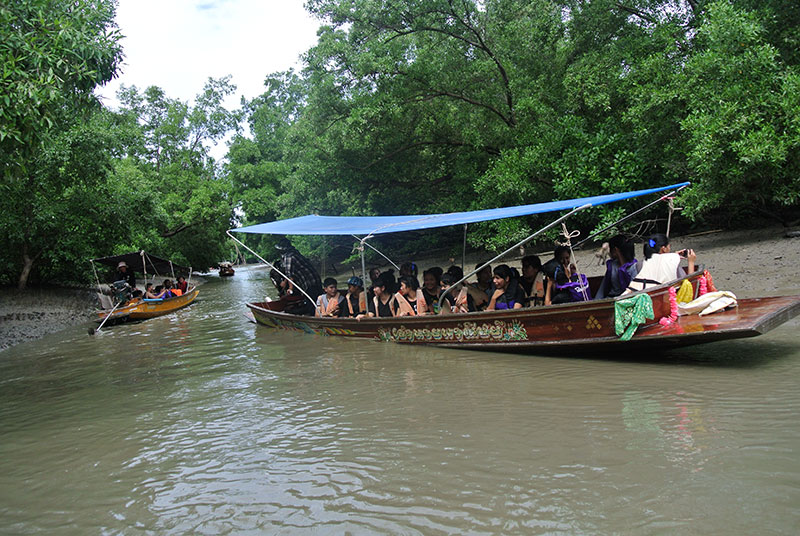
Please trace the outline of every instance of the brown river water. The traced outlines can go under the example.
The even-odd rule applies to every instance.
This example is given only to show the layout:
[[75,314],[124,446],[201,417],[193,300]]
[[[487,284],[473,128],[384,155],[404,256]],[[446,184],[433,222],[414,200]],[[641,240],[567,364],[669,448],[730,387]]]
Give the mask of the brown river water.
[[660,354],[609,358],[560,358],[417,348],[274,331],[249,323],[244,303],[270,292],[265,270],[240,270],[230,279],[209,278],[195,304],[171,316],[111,328],[100,335],[87,336],[87,324],[0,351],[0,534],[125,534],[796,534],[800,526],[800,322],[798,318],[761,338],[719,343]]

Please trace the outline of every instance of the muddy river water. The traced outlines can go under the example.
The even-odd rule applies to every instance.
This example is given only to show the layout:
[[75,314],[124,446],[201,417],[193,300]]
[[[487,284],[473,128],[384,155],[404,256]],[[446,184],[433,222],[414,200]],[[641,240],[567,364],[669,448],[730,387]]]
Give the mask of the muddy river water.
[[171,316],[115,327],[91,338],[82,325],[0,352],[0,534],[131,534],[796,534],[800,523],[800,322],[798,318],[765,336],[654,355],[584,358],[527,356],[407,347],[272,331],[247,321],[244,303],[270,292],[265,270],[239,270],[232,279],[208,278],[195,304]]

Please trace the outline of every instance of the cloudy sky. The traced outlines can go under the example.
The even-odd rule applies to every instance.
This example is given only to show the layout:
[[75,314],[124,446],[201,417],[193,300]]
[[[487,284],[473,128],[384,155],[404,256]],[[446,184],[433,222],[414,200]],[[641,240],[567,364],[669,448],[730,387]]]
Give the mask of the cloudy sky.
[[249,99],[261,93],[265,76],[273,72],[299,66],[298,56],[316,43],[316,31],[319,23],[304,10],[302,0],[119,0],[117,22],[124,37],[123,43],[125,58],[120,77],[98,91],[113,109],[118,105],[115,95],[121,84],[136,85],[141,91],[152,84],[164,89],[168,97],[192,102],[209,76],[217,78],[230,74],[240,93],[227,104],[236,108],[242,95]]

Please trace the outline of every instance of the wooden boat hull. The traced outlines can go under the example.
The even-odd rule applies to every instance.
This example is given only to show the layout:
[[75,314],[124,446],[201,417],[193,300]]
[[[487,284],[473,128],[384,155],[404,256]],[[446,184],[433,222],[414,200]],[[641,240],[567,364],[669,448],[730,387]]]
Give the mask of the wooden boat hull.
[[[169,314],[191,304],[197,297],[199,290],[195,288],[180,296],[157,301],[139,301],[127,306],[120,308],[113,312],[109,318],[108,322],[115,322],[131,320],[142,320]],[[97,321],[102,322],[110,312],[106,311],[101,311],[97,313]]]
[[[630,349],[645,347],[666,348],[760,335],[800,314],[800,296],[748,299],[740,300],[737,308],[702,317],[696,315],[680,317],[676,323],[662,327],[657,320],[670,314],[668,289],[672,285],[666,284],[647,291],[653,301],[654,319],[641,326],[630,341],[621,341],[614,331],[614,300],[610,299],[509,311],[493,311],[468,314],[366,319],[318,318],[282,313],[286,300],[247,304],[258,323],[272,328],[292,330],[324,335],[365,338],[404,344],[423,344],[465,349],[531,353],[597,352],[605,350]],[[696,293],[700,274],[689,276]]]

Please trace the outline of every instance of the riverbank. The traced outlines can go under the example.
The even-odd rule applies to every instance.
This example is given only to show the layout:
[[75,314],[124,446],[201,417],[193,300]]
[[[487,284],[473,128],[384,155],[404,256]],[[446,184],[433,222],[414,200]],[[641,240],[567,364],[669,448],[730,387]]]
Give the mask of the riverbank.
[[0,351],[16,344],[40,338],[47,334],[59,331],[91,320],[99,306],[95,290],[87,289],[40,288],[19,291],[15,289],[0,289]]
[[[672,238],[672,250],[691,248],[697,252],[698,259],[711,273],[718,289],[731,291],[741,298],[774,295],[800,295],[800,278],[797,273],[800,262],[800,237],[788,238],[784,227],[773,227],[738,231],[709,232]],[[45,335],[92,320],[98,305],[95,291],[87,289],[30,289],[23,292],[0,288],[0,351],[19,343],[40,338]],[[604,268],[592,248],[575,252],[580,270],[590,275],[602,275]],[[448,260],[418,259],[420,270],[436,264],[447,268]],[[490,256],[470,255],[467,260],[470,267]],[[539,255],[543,262],[550,258],[552,252],[544,252]],[[519,258],[507,262],[519,266]],[[636,247],[637,255],[641,255],[641,245]]]

